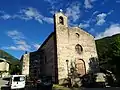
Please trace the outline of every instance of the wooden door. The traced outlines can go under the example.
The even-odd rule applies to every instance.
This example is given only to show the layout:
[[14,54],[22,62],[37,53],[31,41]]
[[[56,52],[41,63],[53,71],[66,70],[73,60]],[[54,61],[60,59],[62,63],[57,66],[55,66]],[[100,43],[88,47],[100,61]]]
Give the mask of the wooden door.
[[85,69],[85,63],[82,59],[79,59],[77,60],[76,61],[77,72],[82,76],[85,75],[86,70]]

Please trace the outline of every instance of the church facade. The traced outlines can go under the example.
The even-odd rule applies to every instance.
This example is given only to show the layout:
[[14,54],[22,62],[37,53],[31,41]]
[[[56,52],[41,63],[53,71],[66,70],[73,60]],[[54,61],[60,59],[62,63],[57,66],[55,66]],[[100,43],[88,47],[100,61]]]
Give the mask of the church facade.
[[[39,62],[38,64],[39,68],[36,69],[39,69],[39,73],[41,75],[51,76],[54,83],[57,83],[62,84],[65,79],[68,78],[68,77],[71,72],[72,67],[75,67],[77,72],[80,76],[82,76],[86,74],[90,71],[90,65],[89,65],[91,58],[98,58],[96,48],[94,37],[88,33],[78,27],[68,27],[67,18],[62,12],[59,12],[54,15],[54,32],[49,35],[48,37],[40,47],[35,53],[37,55],[29,56],[29,58],[29,60],[35,61],[37,60]],[[28,64],[30,65],[27,67],[29,71],[29,76],[31,76],[36,74],[32,74],[31,75],[31,71],[30,67],[36,65],[32,63],[34,62]],[[32,57],[38,58],[36,59],[34,60],[35,59]],[[21,61],[26,61],[25,59]],[[33,60],[32,59],[30,59],[31,58],[33,58]],[[24,72],[24,70],[21,71]],[[36,75],[38,76],[40,75]]]

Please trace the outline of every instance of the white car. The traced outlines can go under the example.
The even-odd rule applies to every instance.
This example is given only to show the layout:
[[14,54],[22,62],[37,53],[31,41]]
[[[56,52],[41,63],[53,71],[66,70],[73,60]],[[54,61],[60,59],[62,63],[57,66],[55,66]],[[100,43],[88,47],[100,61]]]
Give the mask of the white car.
[[[25,88],[26,78],[25,80],[25,75],[11,75],[10,77],[4,78],[2,79],[4,80],[8,80],[9,82],[8,83],[8,87],[10,87],[10,89],[24,89]],[[8,78],[10,79],[7,79]]]

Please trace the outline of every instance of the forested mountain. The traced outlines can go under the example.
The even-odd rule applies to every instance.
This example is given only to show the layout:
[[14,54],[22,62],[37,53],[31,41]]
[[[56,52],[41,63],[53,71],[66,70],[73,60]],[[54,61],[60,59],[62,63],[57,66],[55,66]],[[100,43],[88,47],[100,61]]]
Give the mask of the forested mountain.
[[0,58],[3,58],[7,60],[10,64],[10,69],[9,70],[10,74],[15,74],[19,72],[20,72],[20,61],[16,58],[3,50],[0,50]]
[[99,59],[100,65],[102,68],[112,71],[115,75],[119,77],[120,75],[120,34],[115,34],[117,35],[114,35],[110,37],[103,38],[98,40],[96,40],[96,45]]
[[10,63],[14,62],[18,61],[18,59],[8,53],[3,50],[0,50],[0,58],[4,58],[10,62],[12,62]]

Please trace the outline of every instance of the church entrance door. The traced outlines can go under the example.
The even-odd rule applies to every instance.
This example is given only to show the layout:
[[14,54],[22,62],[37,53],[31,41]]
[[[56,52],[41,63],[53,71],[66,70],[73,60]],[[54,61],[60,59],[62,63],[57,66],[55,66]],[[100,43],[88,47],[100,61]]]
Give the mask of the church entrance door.
[[86,74],[86,72],[85,63],[83,59],[77,59],[76,62],[76,66],[78,74],[80,74],[82,76]]

